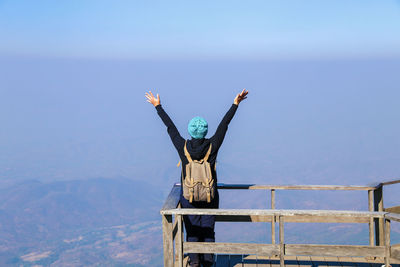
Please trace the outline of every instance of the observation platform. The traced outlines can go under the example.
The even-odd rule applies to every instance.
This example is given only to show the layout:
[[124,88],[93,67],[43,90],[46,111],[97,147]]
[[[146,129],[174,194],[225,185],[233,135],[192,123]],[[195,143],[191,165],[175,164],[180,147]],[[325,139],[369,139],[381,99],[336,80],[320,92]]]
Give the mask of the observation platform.
[[[392,222],[396,223],[400,222],[400,206],[384,208],[383,201],[383,187],[400,183],[399,179],[367,186],[315,185],[266,185],[244,184],[218,184],[218,190],[269,190],[271,194],[271,209],[182,209],[179,204],[180,184],[174,185],[161,210],[163,231],[164,266],[168,267],[187,266],[187,253],[215,253],[215,267],[248,266],[350,266],[400,266],[400,244],[390,244],[390,228]],[[271,242],[267,244],[243,243],[232,243],[184,242],[182,216],[185,215],[216,215],[216,221],[231,222],[264,222],[271,225]],[[275,190],[331,190],[366,191],[368,195],[368,211],[330,210],[303,210],[275,209]],[[369,245],[332,245],[310,244],[286,244],[284,238],[285,234],[284,227],[288,223],[364,223],[369,225]]]

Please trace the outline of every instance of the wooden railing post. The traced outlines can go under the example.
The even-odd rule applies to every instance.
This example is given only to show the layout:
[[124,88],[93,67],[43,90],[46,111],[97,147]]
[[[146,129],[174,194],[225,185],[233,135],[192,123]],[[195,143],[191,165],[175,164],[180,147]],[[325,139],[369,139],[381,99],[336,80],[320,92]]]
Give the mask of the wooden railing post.
[[[275,216],[272,216],[271,225],[271,242],[272,244],[276,244],[275,235]],[[271,209],[275,209],[275,189],[271,189]]]
[[282,267],[286,266],[284,264],[284,221],[283,216],[279,216],[279,233],[280,251],[280,266]]
[[[372,218],[370,218],[369,227],[369,244],[370,246],[374,246],[374,219]],[[368,190],[368,203],[369,211],[372,212],[373,212],[374,208],[373,196],[373,192],[372,190]]]
[[385,230],[384,228],[385,235],[384,240],[385,238],[385,265],[386,267],[390,266],[390,250],[391,252],[390,243],[390,221],[389,219],[385,219]]
[[173,241],[172,230],[173,232],[172,225],[172,215],[162,215],[162,219],[163,237],[164,258],[164,267],[173,267],[174,257],[173,245]]
[[176,218],[178,225],[178,229],[176,238],[177,242],[176,243],[176,247],[178,259],[178,265],[179,267],[183,267],[183,236],[182,219],[182,215],[177,215]]
[[[378,218],[380,219],[375,219],[375,237],[376,245],[379,246],[384,246],[384,240],[383,242],[384,236],[384,222],[382,218]],[[380,186],[374,190],[374,211],[377,211],[382,212],[383,210],[383,188],[384,187]]]

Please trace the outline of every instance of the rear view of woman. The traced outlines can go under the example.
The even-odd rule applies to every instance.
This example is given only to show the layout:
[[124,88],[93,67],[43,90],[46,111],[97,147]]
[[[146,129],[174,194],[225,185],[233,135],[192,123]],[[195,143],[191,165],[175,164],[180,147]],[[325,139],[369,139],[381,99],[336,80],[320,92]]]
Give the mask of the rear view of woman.
[[[241,93],[237,94],[232,105],[220,123],[214,135],[210,138],[205,138],[208,131],[208,125],[205,119],[199,117],[195,117],[188,123],[188,129],[191,139],[185,140],[180,134],[173,122],[164,110],[161,104],[159,94],[156,98],[151,91],[145,95],[149,103],[153,104],[156,109],[159,116],[167,128],[167,131],[178,153],[182,163],[182,171],[181,180],[182,188],[180,198],[181,208],[219,208],[219,196],[216,188],[217,178],[215,167],[218,152],[227,131],[228,126],[236,111],[241,101],[247,98],[248,91],[244,90]],[[189,215],[183,216],[186,232],[186,240],[189,242],[215,242],[215,216],[209,215]],[[214,260],[214,254],[189,254],[189,262],[190,266],[202,266],[207,267],[212,265]],[[196,187],[194,181],[196,176],[202,175],[211,177],[205,178],[209,182],[204,188],[200,182]]]

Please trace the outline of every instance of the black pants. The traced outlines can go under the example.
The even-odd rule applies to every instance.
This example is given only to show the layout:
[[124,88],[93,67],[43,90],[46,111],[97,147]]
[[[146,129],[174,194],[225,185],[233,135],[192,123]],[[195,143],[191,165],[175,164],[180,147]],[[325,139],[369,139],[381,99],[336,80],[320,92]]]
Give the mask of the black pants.
[[[191,242],[215,242],[215,231],[214,233],[216,215],[189,215],[183,216],[186,232],[186,241]],[[182,196],[180,200],[182,208],[218,208],[219,204],[218,192],[214,198],[211,203],[203,202],[197,202],[191,203]],[[204,266],[211,266],[214,261],[214,254],[204,254],[190,253],[189,258],[191,263],[200,263]]]

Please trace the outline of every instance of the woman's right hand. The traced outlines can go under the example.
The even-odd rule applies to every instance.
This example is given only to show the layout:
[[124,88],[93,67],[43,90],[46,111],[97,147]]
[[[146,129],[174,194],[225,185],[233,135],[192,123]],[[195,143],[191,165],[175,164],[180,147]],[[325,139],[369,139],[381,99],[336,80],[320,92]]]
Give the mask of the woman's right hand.
[[236,105],[240,105],[238,104],[243,100],[247,98],[248,91],[244,89],[243,90],[241,93],[237,94],[237,95],[234,100],[234,104]]
[[147,98],[147,102],[148,102],[154,105],[155,108],[157,106],[160,105],[160,99],[159,94],[157,94],[157,98],[155,97],[154,96],[152,92],[150,91],[147,93],[145,93],[145,97]]

